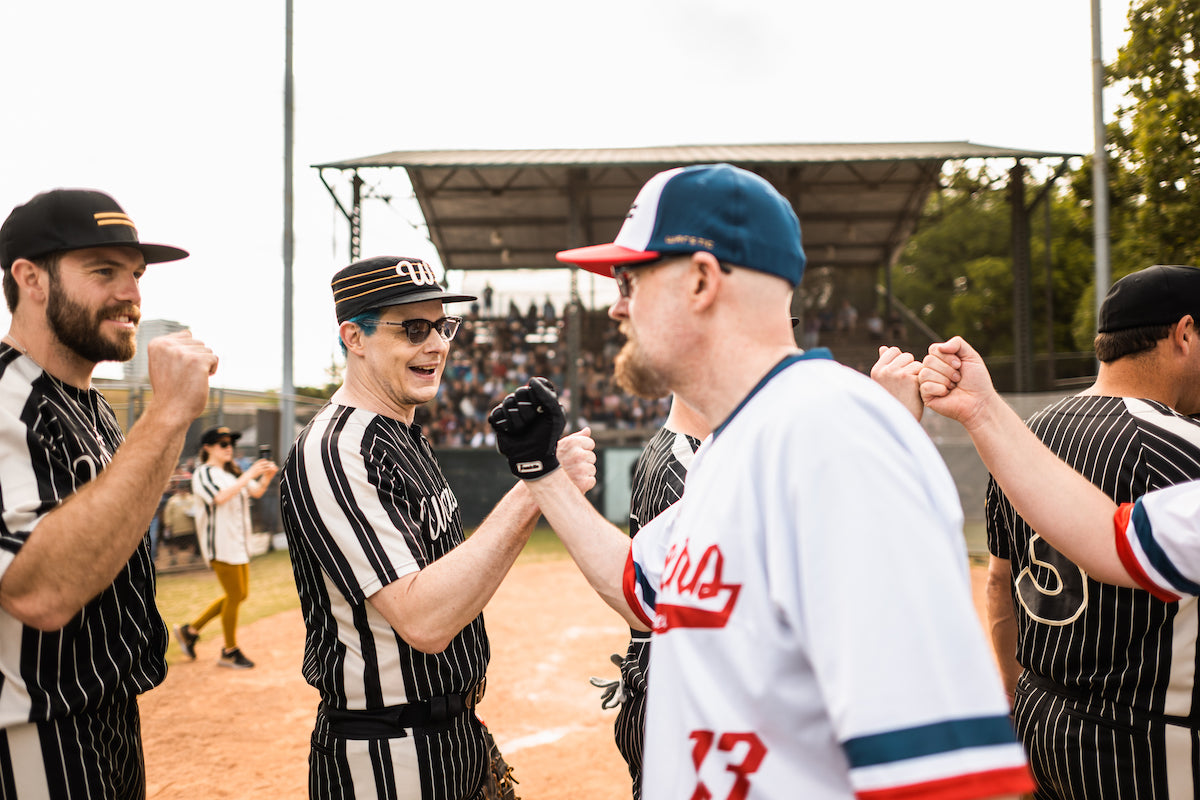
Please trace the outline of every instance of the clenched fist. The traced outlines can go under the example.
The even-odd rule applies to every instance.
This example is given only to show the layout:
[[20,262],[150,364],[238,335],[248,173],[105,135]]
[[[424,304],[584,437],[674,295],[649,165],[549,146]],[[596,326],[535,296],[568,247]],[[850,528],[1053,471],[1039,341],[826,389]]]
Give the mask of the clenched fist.
[[557,442],[565,426],[565,417],[552,384],[544,378],[536,377],[512,393],[489,414],[488,421],[496,433],[498,450],[508,459],[511,470],[515,476],[524,480],[535,480],[555,470],[559,465],[556,453]]

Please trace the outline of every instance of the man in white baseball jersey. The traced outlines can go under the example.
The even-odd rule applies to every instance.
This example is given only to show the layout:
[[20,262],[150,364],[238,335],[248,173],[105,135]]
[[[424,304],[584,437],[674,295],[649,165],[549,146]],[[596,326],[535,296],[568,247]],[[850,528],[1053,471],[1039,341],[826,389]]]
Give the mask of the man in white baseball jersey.
[[660,172],[642,188],[614,244],[560,252],[559,258],[618,278],[621,297],[609,315],[629,322],[625,360],[643,380],[634,387],[649,395],[673,392],[702,414],[714,433],[696,452],[681,501],[648,524],[632,542],[601,518],[555,463],[553,444],[563,423],[561,409],[545,382],[535,378],[491,413],[499,445],[597,592],[636,628],[654,628],[644,764],[644,798],[810,798],[991,797],[1029,791],[1033,784],[1008,720],[1005,696],[973,608],[956,490],[934,447],[908,411],[868,378],[833,362],[826,351],[799,352],[786,313],[805,264],[797,218],[789,203],[764,179],[729,165],[705,165]]

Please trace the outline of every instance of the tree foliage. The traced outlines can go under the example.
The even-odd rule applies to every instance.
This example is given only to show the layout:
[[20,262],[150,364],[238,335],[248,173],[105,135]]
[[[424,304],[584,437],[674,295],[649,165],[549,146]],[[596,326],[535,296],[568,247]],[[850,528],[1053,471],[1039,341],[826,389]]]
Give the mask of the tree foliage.
[[[944,188],[927,203],[921,225],[907,245],[893,277],[893,293],[936,332],[944,336],[963,334],[986,355],[1013,354],[1013,281],[1011,247],[1011,213],[1006,176],[995,176],[983,169],[962,168],[949,177]],[[1047,308],[1053,307],[1055,351],[1062,352],[1077,349],[1071,330],[1079,300],[1089,284],[1092,267],[1090,244],[1078,223],[1085,215],[1073,193],[1064,189],[1051,193],[1051,261],[1052,299],[1046,296],[1045,221],[1040,205],[1033,215],[1031,234],[1031,308],[1037,348],[1045,350]]]
[[[1113,280],[1156,263],[1200,264],[1200,0],[1138,0],[1129,11],[1129,38],[1108,70],[1108,81],[1122,88],[1124,96],[1108,129],[1111,266]],[[928,204],[921,226],[907,246],[893,280],[895,295],[942,335],[965,333],[989,356],[1013,353],[1013,311],[1009,204],[1000,177],[960,170]],[[1092,163],[1087,157],[1053,195],[1051,248],[1056,351],[1090,349],[1095,330]],[[1045,350],[1044,224],[1040,210],[1032,218],[1032,299],[1035,349]]]
[[1145,0],[1131,9],[1129,19],[1129,39],[1108,71],[1109,82],[1118,82],[1125,90],[1125,102],[1116,110],[1116,121],[1108,127],[1115,220],[1122,224],[1113,226],[1114,240],[1120,240],[1121,248],[1114,248],[1113,277],[1156,263],[1200,264],[1200,130],[1200,95],[1197,90],[1197,74],[1200,69],[1200,0]]

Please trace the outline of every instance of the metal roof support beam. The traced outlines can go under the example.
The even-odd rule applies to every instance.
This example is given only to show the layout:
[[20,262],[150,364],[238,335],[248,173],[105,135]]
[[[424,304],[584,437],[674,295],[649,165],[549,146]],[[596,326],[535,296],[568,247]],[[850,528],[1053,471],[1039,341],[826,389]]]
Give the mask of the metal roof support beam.
[[350,259],[351,263],[359,261],[361,255],[362,233],[362,189],[363,181],[356,169],[352,177],[352,198],[351,213],[349,218],[350,230]]
[[352,170],[352,196],[351,207],[348,211],[338,197],[335,191],[326,180],[323,174],[324,170],[320,169],[318,173],[320,180],[327,190],[339,211],[348,222],[350,237],[349,250],[351,263],[359,260],[361,252],[361,227],[362,223],[361,214],[361,188],[364,182],[360,177],[357,169]]
[[[578,368],[581,360],[583,315],[578,290],[578,267],[570,266],[570,301],[565,311],[567,335],[567,353],[566,386],[570,399],[570,409],[569,430],[579,429],[582,415],[582,395]],[[564,249],[583,246],[583,222],[586,212],[584,205],[586,193],[587,170],[578,168],[568,170],[567,183],[568,217],[567,233],[568,241]]]
[[1069,168],[1068,158],[1062,158],[1057,168],[1026,208],[1027,218],[1031,220],[1033,214],[1039,203],[1044,203],[1044,267],[1046,311],[1047,361],[1046,388],[1053,387],[1056,379],[1056,363],[1054,312],[1054,301],[1052,243],[1052,204],[1050,194],[1056,182]]
[[1031,329],[1030,228],[1030,212],[1025,200],[1025,167],[1021,159],[1017,159],[1010,172],[1011,238],[1012,243],[1014,367],[1014,390],[1019,393],[1033,391],[1033,354]]

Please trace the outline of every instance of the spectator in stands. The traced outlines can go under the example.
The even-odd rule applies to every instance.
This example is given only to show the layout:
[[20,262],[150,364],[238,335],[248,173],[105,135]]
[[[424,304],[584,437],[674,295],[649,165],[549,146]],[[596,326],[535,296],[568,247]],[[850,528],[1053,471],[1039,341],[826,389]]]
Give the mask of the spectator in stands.
[[839,332],[849,333],[853,333],[856,329],[858,313],[856,308],[852,305],[848,299],[843,299],[837,318],[837,328]]
[[174,566],[182,555],[186,554],[194,560],[200,557],[199,545],[196,533],[196,500],[191,491],[191,474],[187,472],[178,472],[172,480],[172,493],[162,512],[163,532],[163,543],[166,548],[170,566]]

